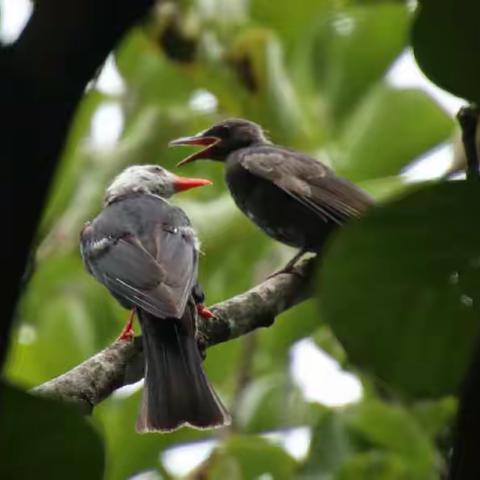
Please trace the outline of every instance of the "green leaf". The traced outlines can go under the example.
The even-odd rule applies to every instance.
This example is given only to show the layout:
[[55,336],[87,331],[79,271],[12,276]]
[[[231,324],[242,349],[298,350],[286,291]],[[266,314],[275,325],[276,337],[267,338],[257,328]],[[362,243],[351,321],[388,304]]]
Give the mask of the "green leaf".
[[282,142],[292,143],[307,132],[308,125],[302,114],[296,92],[284,64],[284,58],[282,45],[271,30],[260,28],[253,28],[244,32],[236,38],[228,54],[228,60],[236,72],[248,95],[245,95],[246,108],[245,115],[249,118],[255,119],[281,137]]
[[132,30],[118,48],[115,57],[118,68],[129,88],[129,94],[138,96],[137,101],[127,104],[131,111],[133,106],[158,105],[165,109],[187,101],[191,95],[194,85],[188,75],[182,74],[182,70],[176,67],[174,63],[168,61],[157,46],[146,35],[143,31],[137,28]]
[[314,301],[306,301],[283,313],[276,318],[273,328],[259,330],[258,333],[261,344],[261,350],[264,355],[269,355],[269,363],[275,365],[281,364],[282,359],[288,360],[289,352],[290,347],[298,340],[306,337],[316,330],[322,323]]
[[300,391],[295,386],[284,370],[281,374],[275,373],[258,377],[249,382],[236,405],[235,419],[239,427],[246,432],[259,432],[301,425],[308,419],[309,408],[303,399]]
[[359,404],[340,410],[323,412],[314,428],[308,458],[303,467],[300,478],[304,480],[316,479],[321,480],[346,479],[362,478],[368,478],[370,472],[372,479],[416,479],[420,480],[433,479],[436,465],[436,453],[428,435],[421,427],[411,413],[399,405],[386,404],[369,397]]
[[250,12],[252,19],[275,30],[278,36],[287,47],[294,45],[301,39],[301,35],[305,32],[305,28],[331,8],[328,0],[306,0],[295,5],[295,8],[291,8],[291,3],[287,0],[280,0],[276,2],[272,2],[268,0],[254,0],[249,3],[251,3]]
[[[335,480],[412,480],[420,477],[415,477],[404,462],[396,455],[377,451],[376,451],[371,451],[358,454],[349,459],[342,467]],[[427,477],[422,477],[422,480],[426,480]]]
[[1,393],[0,446],[2,457],[0,464],[0,478],[5,479],[29,479],[38,478],[53,480],[82,480],[86,479],[99,480],[103,478],[104,462],[104,449],[100,437],[88,421],[67,406],[47,399],[32,396],[14,387],[3,384]]
[[421,425],[425,432],[429,435],[431,439],[437,441],[439,436],[448,436],[451,432],[450,426],[454,420],[457,409],[457,402],[455,398],[450,396],[434,401],[426,401],[416,402],[411,408],[411,412],[415,417],[417,422]]
[[15,330],[11,350],[6,368],[7,377],[12,381],[29,385],[35,385],[63,373],[103,348],[117,336],[126,319],[127,311],[120,307],[107,290],[84,270],[78,251],[67,255],[58,254],[40,262],[23,297],[18,310],[19,324]]
[[359,183],[359,186],[366,191],[378,202],[382,202],[401,193],[416,187],[411,185],[413,184],[407,182],[402,176],[399,175],[393,176],[370,179]]
[[368,89],[372,87],[384,74],[387,68],[406,45],[409,19],[407,7],[402,3],[356,6],[349,8],[332,10],[331,14],[322,20],[322,25],[317,29],[311,52],[313,64],[312,72],[320,92],[326,99],[332,109],[332,114],[336,120],[343,118]]
[[350,427],[374,445],[395,453],[404,461],[411,473],[411,478],[416,478],[420,480],[425,480],[432,477],[435,463],[435,450],[427,435],[409,412],[402,407],[370,399],[352,408],[352,412],[349,419]]
[[355,447],[352,443],[345,419],[345,416],[332,410],[326,412],[322,415],[314,428],[307,461],[305,463],[302,469],[300,478],[303,480],[313,479],[322,480],[334,480],[336,474],[347,460],[355,451]]
[[[209,471],[209,478],[218,479],[225,478],[252,479],[256,479],[263,475],[270,474],[271,478],[278,480],[288,480],[293,478],[294,471],[296,464],[292,458],[279,447],[264,439],[256,436],[236,436],[229,439],[214,451],[210,460],[211,464]],[[231,477],[220,476],[227,471],[236,473]]]
[[420,66],[425,73],[434,83],[458,96],[480,103],[480,68],[478,62],[478,53],[480,49],[480,37],[478,33],[478,18],[480,14],[480,4],[475,0],[420,0],[418,8],[418,14],[413,27],[412,40],[415,56]]
[[339,142],[340,153],[334,157],[335,165],[338,172],[356,181],[396,175],[415,158],[448,138],[452,132],[453,120],[425,93],[416,89],[400,90],[380,84],[365,97],[346,123],[342,131]]
[[468,364],[473,343],[479,330],[478,325],[480,281],[479,263],[480,253],[480,230],[471,226],[477,215],[479,190],[477,185],[464,182],[452,182],[427,187],[371,211],[369,215],[341,230],[330,246],[319,277],[322,317],[330,325],[353,363],[372,372],[393,387],[412,396],[438,396],[456,392]]
[[140,407],[141,391],[126,397],[113,397],[101,403],[94,411],[94,417],[101,422],[104,432],[107,450],[107,460],[105,480],[124,480],[142,471],[162,468],[159,459],[162,451],[176,444],[205,439],[211,437],[213,431],[201,431],[188,428],[183,428],[171,433],[154,433],[139,435],[135,430],[135,422]]

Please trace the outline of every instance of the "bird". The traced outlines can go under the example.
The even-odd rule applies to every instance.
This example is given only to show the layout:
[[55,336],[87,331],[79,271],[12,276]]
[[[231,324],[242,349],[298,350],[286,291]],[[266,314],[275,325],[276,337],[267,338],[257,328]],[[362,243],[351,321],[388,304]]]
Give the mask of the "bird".
[[205,147],[179,162],[178,167],[202,158],[225,162],[225,180],[235,203],[245,215],[273,239],[299,250],[286,266],[276,273],[291,272],[296,262],[307,252],[319,253],[332,232],[349,220],[362,214],[374,204],[373,199],[365,192],[347,179],[337,175],[323,163],[303,153],[269,142],[261,126],[249,120],[233,118],[218,122],[206,130],[193,136],[180,138],[170,141],[169,146],[186,145],[199,145]]
[[199,240],[185,212],[180,208],[169,203],[168,198],[179,191],[210,184],[209,180],[177,176],[158,165],[134,165],[127,168],[114,178],[105,193],[103,209],[93,220],[86,223],[80,234],[80,251],[86,270],[105,286],[121,305],[137,313],[142,330],[142,338],[145,361],[145,384],[136,427],[137,432],[172,431],[184,425],[200,429],[215,428],[229,424],[230,416],[208,380],[202,367],[202,359],[196,338],[197,311],[207,316],[205,306],[196,303],[204,297],[197,283],[197,269],[199,250]]

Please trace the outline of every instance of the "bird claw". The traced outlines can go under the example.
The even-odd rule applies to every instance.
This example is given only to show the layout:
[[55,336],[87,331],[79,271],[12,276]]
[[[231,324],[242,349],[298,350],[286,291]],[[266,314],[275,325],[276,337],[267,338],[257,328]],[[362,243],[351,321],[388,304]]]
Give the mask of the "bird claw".
[[205,319],[208,319],[215,318],[215,316],[205,305],[201,304],[197,304],[196,307],[198,315]]
[[132,341],[134,338],[133,322],[135,310],[133,308],[130,312],[127,322],[120,335],[117,340],[126,341]]
[[266,277],[266,280],[269,280],[281,274],[287,274],[296,275],[299,277],[303,278],[305,276],[295,268],[295,265],[287,265],[287,266],[279,270],[272,273]]
[[267,280],[281,274],[289,274],[296,275],[303,279],[304,275],[295,268],[297,262],[306,252],[303,250],[301,250],[281,269],[272,273],[266,278]]

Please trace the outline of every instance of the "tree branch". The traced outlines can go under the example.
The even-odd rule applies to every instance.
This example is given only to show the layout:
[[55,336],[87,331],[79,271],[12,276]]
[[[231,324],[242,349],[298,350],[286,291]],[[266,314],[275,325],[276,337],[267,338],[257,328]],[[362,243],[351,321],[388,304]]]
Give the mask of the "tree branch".
[[[308,298],[311,292],[310,286],[314,271],[315,257],[300,262],[291,273],[283,273],[268,279],[250,290],[210,307],[216,318],[206,320],[200,317],[198,329],[199,344],[202,349],[246,334],[258,328],[271,326],[279,314]],[[75,405],[84,413],[90,413],[94,406],[106,398],[118,388],[135,382],[143,377],[143,362],[140,336],[133,341],[117,341],[86,361],[69,371],[33,389],[33,393],[58,399]]]

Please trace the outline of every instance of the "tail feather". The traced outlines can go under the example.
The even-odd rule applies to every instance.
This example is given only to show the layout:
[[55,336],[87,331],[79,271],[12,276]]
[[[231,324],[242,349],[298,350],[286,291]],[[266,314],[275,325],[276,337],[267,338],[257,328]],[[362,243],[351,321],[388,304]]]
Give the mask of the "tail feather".
[[[202,360],[194,336],[187,332],[180,321],[171,319],[159,319],[143,311],[139,311],[139,318],[141,322],[146,363],[144,392],[139,416],[137,420],[136,428],[138,432],[157,431],[172,431],[185,424],[202,429],[219,427],[229,423],[228,413],[208,381],[202,367]],[[187,307],[186,316],[190,314]]]

